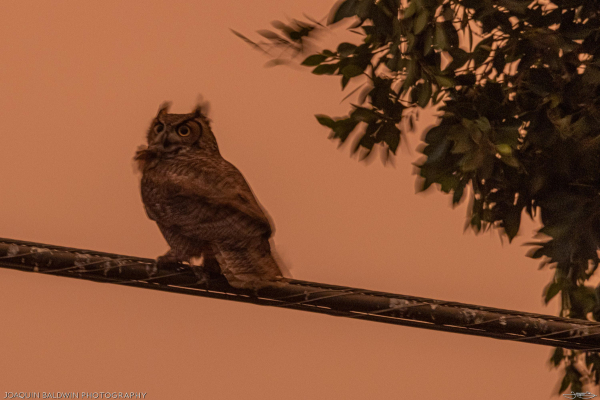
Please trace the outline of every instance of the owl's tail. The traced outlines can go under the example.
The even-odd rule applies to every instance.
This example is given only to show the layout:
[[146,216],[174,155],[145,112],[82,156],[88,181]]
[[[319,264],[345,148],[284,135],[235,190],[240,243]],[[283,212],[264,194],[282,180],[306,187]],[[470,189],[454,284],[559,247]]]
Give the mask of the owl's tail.
[[227,279],[230,285],[237,288],[245,288],[258,289],[272,284],[276,282],[283,282],[283,274],[277,262],[271,252],[271,248],[268,239],[262,238],[257,238],[242,244],[222,243],[216,244],[215,255],[223,274]]

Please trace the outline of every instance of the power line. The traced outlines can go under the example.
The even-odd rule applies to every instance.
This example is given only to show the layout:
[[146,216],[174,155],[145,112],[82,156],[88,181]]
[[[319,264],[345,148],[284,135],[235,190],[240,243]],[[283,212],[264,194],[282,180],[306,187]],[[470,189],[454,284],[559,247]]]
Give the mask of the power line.
[[9,239],[0,238],[0,267],[144,288],[285,308],[400,325],[480,336],[581,350],[594,351],[600,350],[600,323],[589,321],[515,311],[346,287],[296,280],[292,280],[287,284],[263,288],[257,291],[232,288],[222,276],[199,277],[188,265],[176,264],[158,269],[155,260]]

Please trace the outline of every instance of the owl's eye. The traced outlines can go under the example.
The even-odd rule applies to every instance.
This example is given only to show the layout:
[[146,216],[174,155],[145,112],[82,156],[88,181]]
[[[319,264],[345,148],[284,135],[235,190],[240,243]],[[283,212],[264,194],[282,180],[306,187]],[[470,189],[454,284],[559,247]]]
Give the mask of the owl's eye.
[[154,129],[156,133],[161,133],[164,129],[164,125],[160,123],[156,124]]
[[178,134],[183,137],[188,136],[190,133],[191,132],[188,126],[184,125],[178,128]]

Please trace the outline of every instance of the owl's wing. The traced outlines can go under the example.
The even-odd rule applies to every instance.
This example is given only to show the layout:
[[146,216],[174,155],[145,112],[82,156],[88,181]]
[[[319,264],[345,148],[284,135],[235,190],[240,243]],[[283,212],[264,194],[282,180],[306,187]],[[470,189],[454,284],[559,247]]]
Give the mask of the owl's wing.
[[272,229],[271,224],[240,171],[230,163],[223,159],[211,159],[210,162],[203,163],[202,171],[192,178],[187,175],[181,175],[174,172],[167,173],[168,186],[180,196],[191,197],[196,197],[200,200],[219,207],[228,207],[249,217],[256,223],[262,226],[270,233]]

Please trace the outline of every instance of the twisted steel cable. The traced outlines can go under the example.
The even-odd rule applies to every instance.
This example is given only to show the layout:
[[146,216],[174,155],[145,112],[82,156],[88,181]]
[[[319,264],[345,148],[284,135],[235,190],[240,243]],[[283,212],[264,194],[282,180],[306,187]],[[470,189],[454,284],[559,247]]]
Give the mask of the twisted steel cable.
[[256,291],[232,288],[222,276],[200,276],[189,265],[179,264],[158,267],[155,260],[9,239],[0,238],[0,267],[151,289],[286,308],[365,320],[516,341],[588,351],[600,351],[600,323],[584,320],[580,320],[473,305],[297,280],[290,280],[288,284],[271,286]]

